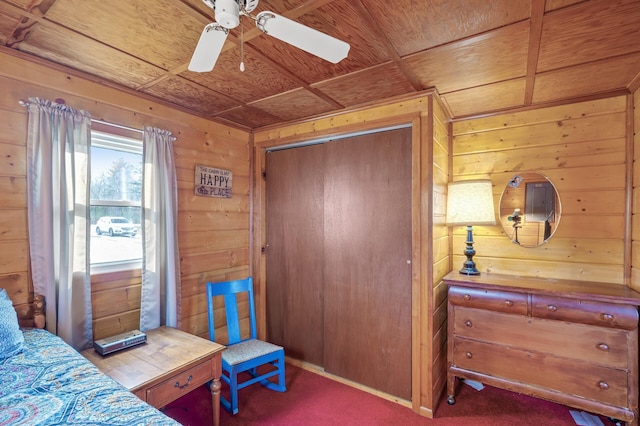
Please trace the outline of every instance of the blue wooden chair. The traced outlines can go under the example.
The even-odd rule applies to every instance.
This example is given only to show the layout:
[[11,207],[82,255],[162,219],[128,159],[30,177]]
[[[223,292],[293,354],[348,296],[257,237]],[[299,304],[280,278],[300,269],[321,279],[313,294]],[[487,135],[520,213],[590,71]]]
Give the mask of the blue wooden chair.
[[[226,349],[222,353],[222,381],[230,386],[230,401],[221,396],[221,403],[225,409],[233,414],[238,414],[238,390],[258,382],[270,389],[281,392],[286,391],[285,374],[284,349],[279,346],[257,339],[256,330],[255,310],[252,277],[246,279],[215,283],[207,282],[209,340],[215,341],[214,304],[214,297],[223,295],[224,301],[228,334],[228,341]],[[242,338],[238,313],[237,294],[246,292],[248,297],[250,330],[248,337]],[[251,377],[239,383],[238,375],[246,371]],[[278,375],[277,383],[268,379]],[[258,367],[266,366],[261,368],[259,373]]]

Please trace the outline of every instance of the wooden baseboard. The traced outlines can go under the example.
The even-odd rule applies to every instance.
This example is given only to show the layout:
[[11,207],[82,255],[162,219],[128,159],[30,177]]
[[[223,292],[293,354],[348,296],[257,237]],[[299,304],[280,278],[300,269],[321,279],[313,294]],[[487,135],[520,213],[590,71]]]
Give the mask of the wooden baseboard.
[[[295,366],[344,384],[395,403],[399,404],[411,409],[413,408],[411,401],[380,391],[336,375],[326,372],[323,367],[319,366],[303,361],[295,359],[289,357],[285,357],[285,361]],[[433,417],[426,414],[422,414],[428,417]]]

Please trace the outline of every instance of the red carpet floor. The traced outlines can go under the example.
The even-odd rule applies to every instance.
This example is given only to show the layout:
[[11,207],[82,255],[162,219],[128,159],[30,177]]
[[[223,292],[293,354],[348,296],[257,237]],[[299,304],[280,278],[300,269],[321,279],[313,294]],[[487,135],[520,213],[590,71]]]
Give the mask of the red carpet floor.
[[[551,426],[576,425],[567,407],[518,394],[490,387],[477,391],[463,384],[459,386],[455,405],[449,406],[443,398],[436,411],[434,420],[417,415],[408,408],[297,367],[287,364],[287,392],[280,393],[269,390],[259,385],[254,385],[239,391],[239,413],[234,417],[221,408],[221,425],[300,425],[317,426],[334,425],[373,426],[377,425],[502,426]],[[186,426],[210,425],[212,416],[211,399],[207,388],[203,386],[166,406],[164,413]],[[605,426],[615,425],[608,419],[600,417]]]

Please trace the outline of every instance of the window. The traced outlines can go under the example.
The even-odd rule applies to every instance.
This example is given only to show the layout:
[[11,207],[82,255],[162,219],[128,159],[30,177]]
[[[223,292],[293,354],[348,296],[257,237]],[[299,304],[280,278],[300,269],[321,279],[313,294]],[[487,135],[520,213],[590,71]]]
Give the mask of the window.
[[140,267],[142,256],[141,223],[142,174],[142,140],[99,131],[92,130],[91,136],[90,221],[91,219],[90,258],[92,272],[103,272],[121,269],[132,269]]

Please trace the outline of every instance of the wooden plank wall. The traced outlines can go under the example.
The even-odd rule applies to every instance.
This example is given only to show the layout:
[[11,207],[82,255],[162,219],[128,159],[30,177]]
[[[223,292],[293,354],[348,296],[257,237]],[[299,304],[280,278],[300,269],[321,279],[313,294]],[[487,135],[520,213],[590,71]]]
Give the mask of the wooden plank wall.
[[5,85],[8,83],[2,79],[0,83],[0,115],[1,128],[0,137],[0,287],[5,288],[15,307],[22,325],[28,326],[32,325],[33,314],[31,304],[33,300],[33,293],[29,270],[27,218],[26,175],[26,147],[24,133],[26,126],[26,117],[22,108],[14,98],[9,108],[4,108],[7,101]]
[[632,231],[632,247],[630,287],[640,292],[640,89],[637,89],[633,95],[633,145],[634,149],[633,176]]
[[[627,193],[627,161],[626,156],[628,145],[627,96],[618,96],[609,98],[454,122],[453,127],[453,180],[459,180],[488,177],[493,181],[495,205],[499,206],[500,196],[508,181],[514,174],[526,171],[536,171],[548,177],[557,188],[562,208],[561,218],[556,232],[548,242],[536,248],[526,248],[515,245],[506,236],[501,226],[474,227],[476,261],[480,270],[500,273],[594,281],[624,284],[625,235]],[[454,230],[453,245],[453,268],[462,265],[465,236],[463,226]]]
[[[30,281],[26,209],[26,109],[18,104],[19,100],[35,96],[47,99],[63,98],[72,107],[89,111],[94,118],[139,129],[148,125],[170,130],[177,138],[175,148],[178,182],[178,227],[181,262],[181,281],[182,329],[197,335],[207,336],[205,282],[244,277],[249,274],[250,178],[249,132],[191,115],[158,103],[127,90],[117,90],[99,83],[68,69],[30,60],[9,49],[0,47],[0,196],[0,287],[7,288],[20,316],[28,321],[33,291]],[[139,277],[134,273],[121,275],[93,277],[94,316],[97,338],[139,326],[136,322],[136,302],[139,306]],[[233,171],[233,196],[229,199],[194,196],[195,164],[207,165]],[[114,307],[104,306],[103,303],[122,303],[121,311]]]
[[433,379],[430,398],[432,406],[436,407],[446,384],[447,348],[447,286],[442,282],[442,278],[451,270],[451,266],[449,229],[446,225],[446,205],[447,187],[450,177],[450,120],[439,102],[434,102],[432,119],[433,123],[433,169],[432,188],[433,209],[431,230],[432,236],[431,257],[431,264],[433,268],[431,281],[433,288],[431,292],[430,303],[431,317],[429,337],[432,341],[431,370]]
[[142,281],[140,269],[91,275],[93,330],[94,340],[100,339],[139,328],[140,320],[141,286]]

